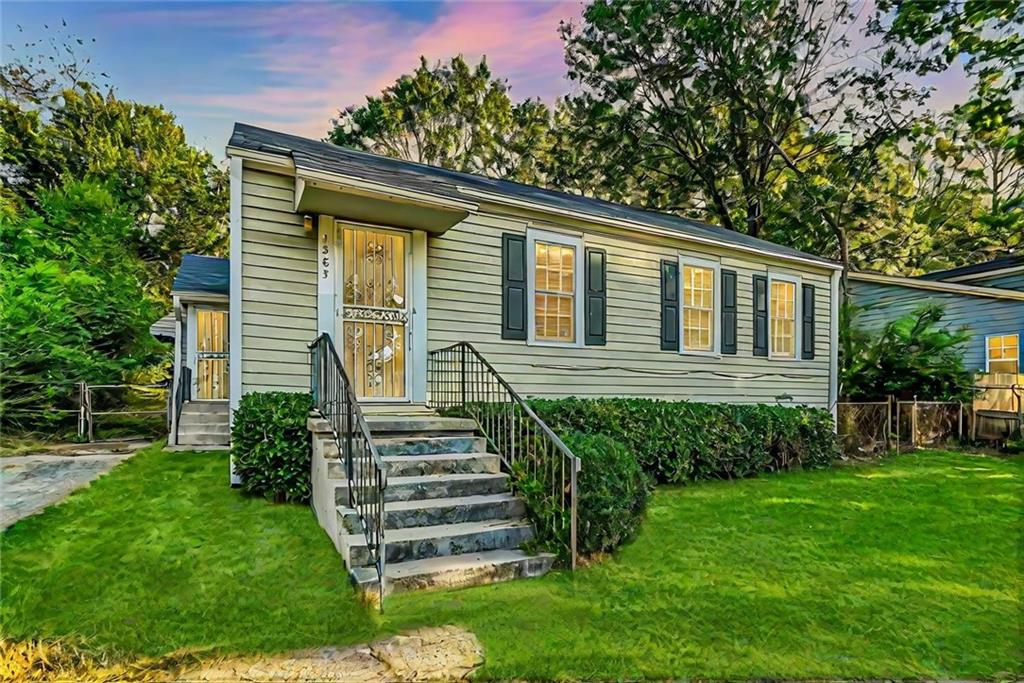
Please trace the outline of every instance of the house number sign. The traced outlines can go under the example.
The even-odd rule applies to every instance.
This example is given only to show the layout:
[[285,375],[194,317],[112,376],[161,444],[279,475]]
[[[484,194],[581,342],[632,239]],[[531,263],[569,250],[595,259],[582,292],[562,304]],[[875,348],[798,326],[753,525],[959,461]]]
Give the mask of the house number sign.
[[331,253],[331,230],[322,227],[319,231],[319,247],[317,250],[317,269],[319,272],[319,278],[317,278],[318,292],[322,294],[334,294],[334,254]]

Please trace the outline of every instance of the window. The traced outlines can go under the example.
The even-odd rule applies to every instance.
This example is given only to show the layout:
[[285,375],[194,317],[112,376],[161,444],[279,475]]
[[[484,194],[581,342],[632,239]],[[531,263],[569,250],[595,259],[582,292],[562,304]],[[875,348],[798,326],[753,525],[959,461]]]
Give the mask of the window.
[[682,316],[681,350],[685,352],[704,353],[715,353],[718,349],[718,330],[716,319],[720,306],[718,284],[720,271],[717,263],[684,257],[680,259]]
[[531,318],[533,322],[530,332],[530,342],[576,345],[580,342],[579,325],[582,314],[581,299],[578,295],[581,288],[580,282],[582,273],[579,266],[582,243],[579,239],[554,233],[531,231],[528,235],[528,253],[532,259],[530,263],[532,291],[531,301],[532,307]]
[[769,332],[770,356],[781,358],[796,358],[798,345],[798,329],[797,325],[798,313],[797,293],[799,288],[797,280],[775,276],[769,276]]
[[987,337],[987,371],[991,373],[999,373],[1016,374],[1020,371],[1019,364],[1019,334],[1011,334],[1010,335],[992,336]]

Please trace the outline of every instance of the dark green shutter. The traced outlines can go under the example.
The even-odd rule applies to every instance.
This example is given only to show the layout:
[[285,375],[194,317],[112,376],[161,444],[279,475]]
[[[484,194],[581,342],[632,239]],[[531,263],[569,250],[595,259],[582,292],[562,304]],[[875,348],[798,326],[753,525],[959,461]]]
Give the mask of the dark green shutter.
[[753,283],[753,320],[754,324],[753,345],[753,356],[768,356],[768,280],[766,275],[754,275],[752,279]]
[[585,345],[606,345],[606,308],[607,302],[606,279],[606,251],[589,247],[585,251],[586,269],[585,274]]
[[527,340],[527,261],[525,236],[516,234],[506,233],[502,235],[502,339]]
[[815,350],[815,295],[814,286],[809,284],[802,284],[802,304],[801,359],[813,359]]
[[677,261],[663,260],[661,264],[661,349],[679,351],[679,271]]
[[737,354],[737,275],[735,271],[727,270],[721,270],[721,354]]

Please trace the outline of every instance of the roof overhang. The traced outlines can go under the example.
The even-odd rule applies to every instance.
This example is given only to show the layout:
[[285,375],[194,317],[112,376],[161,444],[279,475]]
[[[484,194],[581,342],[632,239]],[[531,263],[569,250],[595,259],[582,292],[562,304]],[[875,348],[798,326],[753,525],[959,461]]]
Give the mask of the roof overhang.
[[844,269],[840,263],[814,257],[770,252],[734,242],[687,234],[648,223],[621,218],[615,218],[554,207],[545,204],[459,186],[459,192],[498,205],[522,209],[555,216],[561,216],[608,227],[625,228],[639,232],[695,243],[711,245],[737,251],[756,254],[783,261],[803,264],[838,271]]
[[848,279],[864,282],[897,286],[921,290],[1005,300],[1020,301],[1024,302],[1024,292],[998,288],[968,285],[943,281],[933,281],[863,272],[856,272],[850,271]]
[[296,167],[295,212],[307,214],[324,214],[357,222],[387,225],[399,228],[418,229],[434,234],[442,234],[476,211],[476,204],[454,201],[446,198],[407,192],[399,188],[366,182],[359,179]]
[[176,306],[179,303],[188,303],[192,302],[205,303],[227,303],[229,295],[225,294],[209,292],[183,291],[171,291]]
[[284,149],[280,155],[229,146],[226,155],[242,158],[247,167],[295,176],[294,210],[298,213],[327,215],[356,222],[387,225],[400,228],[423,230],[433,234],[442,234],[477,210],[477,203],[468,200],[462,201],[443,196],[414,191],[353,176],[311,168],[296,160]]

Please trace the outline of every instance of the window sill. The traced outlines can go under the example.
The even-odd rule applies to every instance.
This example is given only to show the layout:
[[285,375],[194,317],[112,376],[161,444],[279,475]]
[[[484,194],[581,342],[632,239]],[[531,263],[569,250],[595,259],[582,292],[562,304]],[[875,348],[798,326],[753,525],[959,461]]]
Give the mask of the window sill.
[[684,356],[700,357],[705,358],[718,359],[722,359],[722,353],[711,351],[706,351],[684,350],[686,349],[678,351],[679,355]]
[[527,346],[540,347],[565,348],[577,349],[585,347],[584,345],[578,342],[562,342],[538,340],[527,340]]

